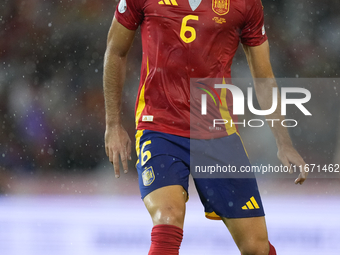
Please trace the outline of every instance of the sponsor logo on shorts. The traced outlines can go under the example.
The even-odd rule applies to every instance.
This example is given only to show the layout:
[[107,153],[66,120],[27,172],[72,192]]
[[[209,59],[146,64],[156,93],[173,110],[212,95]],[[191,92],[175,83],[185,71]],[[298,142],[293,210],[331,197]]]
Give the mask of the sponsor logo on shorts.
[[153,170],[152,166],[151,166],[147,168],[143,171],[142,175],[143,183],[144,186],[148,186],[152,184],[155,179],[154,171]]
[[251,197],[249,201],[242,207],[243,210],[247,210],[258,209],[260,208],[256,201],[254,197]]

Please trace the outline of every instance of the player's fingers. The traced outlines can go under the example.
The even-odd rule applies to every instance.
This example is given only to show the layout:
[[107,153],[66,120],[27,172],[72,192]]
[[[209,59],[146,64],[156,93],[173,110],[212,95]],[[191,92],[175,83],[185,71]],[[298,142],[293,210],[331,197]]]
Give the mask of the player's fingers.
[[304,176],[303,178],[301,173],[298,178],[295,180],[295,184],[300,184],[301,186],[306,179]]
[[293,158],[292,163],[299,167],[299,171],[300,173],[298,177],[295,181],[296,184],[301,184],[306,180],[308,173],[306,170],[306,164],[303,159],[300,156],[298,157]]
[[110,155],[110,150],[108,144],[109,144],[107,135],[107,131],[106,129],[104,137],[105,151],[107,156],[110,157],[110,156],[109,153]]
[[120,154],[120,156],[124,172],[125,173],[129,172],[128,171],[127,153],[127,152],[126,148],[123,148]]
[[280,157],[278,156],[280,160],[284,166],[288,167],[290,175],[291,173],[292,175],[293,171],[291,165],[289,161],[286,157]]
[[305,165],[301,165],[300,169],[301,175],[302,178],[306,179],[307,178],[308,172],[306,172],[306,170]]
[[291,163],[293,163],[295,165],[300,167],[301,165],[302,169],[300,170],[305,169],[305,166],[306,164],[303,159],[295,159],[297,160],[292,160]]
[[128,160],[132,160],[131,155],[131,141],[129,138],[127,145],[127,154]]
[[112,150],[108,147],[107,148],[107,155],[109,159],[109,160],[113,165],[113,154]]
[[291,164],[290,163],[288,167],[289,169],[289,174],[293,174],[294,170],[293,169],[293,165]]
[[300,172],[298,177],[295,181],[295,184],[299,184],[301,185],[306,179],[308,174],[305,170],[305,165],[299,165],[299,170]]
[[295,184],[301,184],[299,185],[304,184],[302,183],[306,180],[308,173],[307,171],[306,173],[306,165],[304,164],[302,165],[301,163],[300,168],[300,173],[298,177],[295,181]]
[[107,142],[105,140],[105,152],[108,158],[109,157],[110,159],[110,150]]
[[115,177],[118,178],[120,177],[119,161],[119,153],[117,152],[113,152],[112,155],[112,159],[111,163],[112,162],[115,174]]

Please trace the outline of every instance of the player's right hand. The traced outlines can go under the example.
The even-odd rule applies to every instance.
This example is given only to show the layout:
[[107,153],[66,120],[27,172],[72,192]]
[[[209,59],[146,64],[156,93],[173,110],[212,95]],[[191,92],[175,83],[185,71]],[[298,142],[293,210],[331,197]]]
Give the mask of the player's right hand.
[[120,125],[113,127],[107,127],[105,133],[105,148],[106,154],[109,158],[110,161],[113,165],[114,170],[116,179],[120,177],[119,157],[120,158],[124,169],[124,173],[128,173],[128,164],[127,160],[131,160],[131,141],[125,129]]
[[292,167],[291,163],[292,164],[296,166],[299,166],[300,173],[297,179],[295,179],[295,184],[300,184],[301,186],[306,179],[309,173],[305,171],[305,167],[306,163],[305,162],[298,152],[290,145],[283,145],[279,147],[279,149],[277,155],[279,159],[283,164],[285,166],[289,168],[290,169],[290,173],[293,173]]

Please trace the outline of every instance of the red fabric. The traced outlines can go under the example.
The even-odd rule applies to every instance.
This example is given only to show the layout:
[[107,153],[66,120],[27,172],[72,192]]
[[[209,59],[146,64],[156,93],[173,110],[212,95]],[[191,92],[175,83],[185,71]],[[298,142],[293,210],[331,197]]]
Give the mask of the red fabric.
[[269,242],[270,248],[269,254],[267,255],[276,255],[276,251],[274,246]]
[[[200,2],[195,10],[190,4],[196,1],[133,0],[121,0],[114,15],[117,21],[128,29],[135,30],[140,25],[143,48],[143,56],[139,89],[135,108],[137,129],[143,129],[199,139],[208,139],[221,137],[229,135],[230,131],[226,132],[226,126],[230,126],[232,118],[233,123],[238,122],[236,117],[232,113],[232,93],[222,93],[220,88],[213,88],[214,84],[222,84],[224,78],[226,84],[232,84],[230,79],[232,60],[238,48],[240,40],[243,44],[251,46],[260,45],[268,39],[263,28],[264,22],[261,0],[223,0],[197,1]],[[207,97],[208,115],[201,115],[201,95],[205,93],[202,89],[212,92],[213,98]],[[218,129],[213,127],[213,119],[227,119],[228,125],[218,125]],[[222,97],[220,103],[216,94]],[[213,84],[210,79],[216,79]]]
[[183,236],[183,231],[181,228],[171,225],[157,225],[153,227],[151,235],[151,246],[148,255],[178,255]]

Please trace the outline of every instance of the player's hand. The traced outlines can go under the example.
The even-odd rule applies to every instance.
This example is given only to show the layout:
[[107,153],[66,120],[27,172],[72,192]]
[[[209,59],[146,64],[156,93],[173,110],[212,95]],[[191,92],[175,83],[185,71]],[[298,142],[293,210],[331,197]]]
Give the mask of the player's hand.
[[291,167],[291,164],[298,166],[303,166],[299,169],[300,171],[298,178],[295,180],[295,184],[299,184],[301,185],[306,179],[308,174],[305,170],[305,164],[306,164],[303,159],[297,151],[292,146],[284,145],[286,146],[281,146],[278,151],[277,156],[284,166],[286,166],[290,169],[290,173],[294,173]]
[[105,133],[105,148],[106,154],[109,158],[110,161],[113,165],[115,173],[115,178],[119,178],[120,174],[119,163],[119,158],[120,158],[124,169],[124,173],[128,173],[128,164],[127,160],[131,160],[131,141],[125,129],[120,125],[115,126],[117,127],[107,127]]

